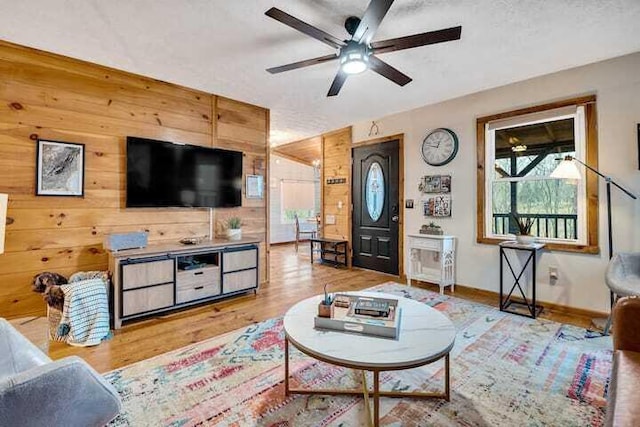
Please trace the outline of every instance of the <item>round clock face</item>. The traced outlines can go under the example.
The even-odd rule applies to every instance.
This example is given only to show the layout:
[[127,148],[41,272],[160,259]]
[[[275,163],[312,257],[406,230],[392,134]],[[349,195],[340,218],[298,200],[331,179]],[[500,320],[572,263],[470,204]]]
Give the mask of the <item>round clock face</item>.
[[422,144],[422,155],[425,162],[433,166],[441,166],[450,162],[456,156],[458,149],[458,139],[454,132],[445,128],[439,128],[429,133],[424,140]]

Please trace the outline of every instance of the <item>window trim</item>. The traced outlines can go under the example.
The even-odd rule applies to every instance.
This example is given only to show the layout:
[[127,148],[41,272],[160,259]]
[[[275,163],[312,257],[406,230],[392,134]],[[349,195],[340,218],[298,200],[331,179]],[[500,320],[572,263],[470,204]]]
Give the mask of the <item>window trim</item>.
[[[589,95],[555,102],[501,113],[478,118],[476,125],[477,151],[477,179],[476,242],[483,244],[497,244],[508,239],[490,236],[490,229],[488,233],[486,215],[487,209],[485,172],[486,152],[486,127],[489,122],[554,109],[571,106],[584,107],[586,128],[585,133],[585,162],[594,168],[598,168],[598,147],[597,124],[596,95]],[[554,250],[595,254],[600,253],[599,242],[598,215],[598,177],[594,174],[585,172],[586,210],[586,243],[577,243],[550,241],[545,243],[547,249]]]

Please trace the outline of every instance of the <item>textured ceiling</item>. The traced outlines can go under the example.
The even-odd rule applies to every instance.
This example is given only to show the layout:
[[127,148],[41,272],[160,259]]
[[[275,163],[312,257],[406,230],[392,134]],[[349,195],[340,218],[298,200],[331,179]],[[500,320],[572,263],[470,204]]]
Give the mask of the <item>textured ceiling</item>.
[[403,89],[371,71],[349,78],[338,97],[327,98],[326,94],[336,71],[337,63],[329,63],[275,75],[265,72],[266,68],[332,53],[331,48],[265,16],[264,11],[275,6],[340,38],[347,38],[342,22],[350,15],[362,16],[369,0],[108,0],[0,0],[0,39],[46,50],[226,96],[271,108],[272,143],[282,143],[300,139],[347,125],[544,74],[581,65],[640,50],[640,0],[396,0],[373,41],[461,25],[463,38],[459,41],[385,54],[380,57],[414,79]]

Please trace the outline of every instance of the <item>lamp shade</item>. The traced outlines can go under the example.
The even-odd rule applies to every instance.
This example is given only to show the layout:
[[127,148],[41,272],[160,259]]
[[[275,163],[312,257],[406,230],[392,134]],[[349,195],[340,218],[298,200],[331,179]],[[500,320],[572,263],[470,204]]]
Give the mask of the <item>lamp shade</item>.
[[0,194],[0,254],[4,252],[4,248],[6,225],[7,212],[8,198],[8,194]]
[[553,178],[567,179],[576,180],[580,180],[582,177],[579,171],[572,158],[566,158],[561,161],[551,174],[550,176]]

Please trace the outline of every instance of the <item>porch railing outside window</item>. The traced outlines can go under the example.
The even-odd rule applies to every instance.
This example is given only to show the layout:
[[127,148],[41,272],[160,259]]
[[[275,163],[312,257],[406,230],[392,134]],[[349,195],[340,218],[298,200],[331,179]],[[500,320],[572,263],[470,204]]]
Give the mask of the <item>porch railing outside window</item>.
[[[578,236],[577,220],[578,216],[575,214],[521,214],[517,215],[524,220],[533,219],[533,224],[531,234],[538,237],[545,238],[576,240]],[[514,220],[510,213],[493,213],[493,228],[492,233],[498,235],[515,234],[517,230]]]

